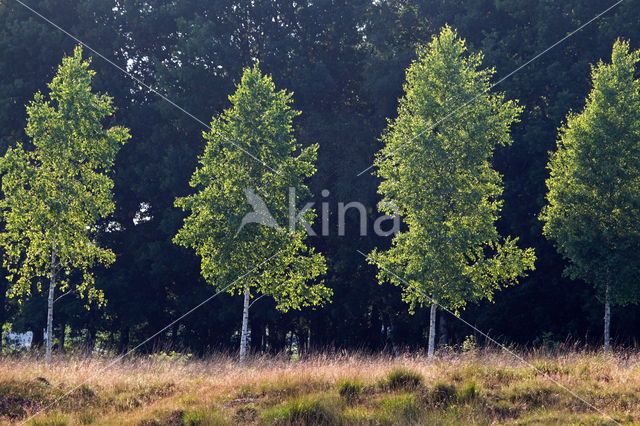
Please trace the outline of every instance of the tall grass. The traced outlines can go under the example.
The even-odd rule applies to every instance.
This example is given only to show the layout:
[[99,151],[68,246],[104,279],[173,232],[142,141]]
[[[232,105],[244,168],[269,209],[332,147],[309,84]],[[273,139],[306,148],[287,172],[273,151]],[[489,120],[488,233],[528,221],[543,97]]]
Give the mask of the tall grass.
[[[419,423],[439,419],[441,424],[472,423],[497,423],[519,420],[530,422],[569,416],[577,423],[585,421],[607,423],[609,414],[620,422],[640,422],[640,355],[635,352],[606,354],[584,351],[561,353],[523,352],[527,365],[506,353],[477,351],[465,354],[448,354],[432,359],[411,352],[400,356],[320,355],[292,361],[277,357],[254,357],[245,365],[239,365],[234,358],[222,355],[199,359],[132,358],[113,363],[110,359],[80,358],[59,359],[49,366],[37,360],[25,358],[0,359],[0,422],[9,423],[25,420],[49,405],[53,406],[32,420],[32,424],[288,424]],[[596,410],[565,390],[569,389],[594,406]]]

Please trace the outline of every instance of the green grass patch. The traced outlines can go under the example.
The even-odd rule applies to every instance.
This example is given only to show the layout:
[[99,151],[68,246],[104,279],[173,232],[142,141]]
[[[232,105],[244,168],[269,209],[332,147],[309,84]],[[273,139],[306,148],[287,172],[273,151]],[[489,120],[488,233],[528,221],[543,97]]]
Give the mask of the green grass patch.
[[257,393],[276,400],[280,401],[284,398],[291,398],[315,392],[329,390],[332,386],[327,382],[323,382],[304,380],[281,379],[273,382],[260,384]]
[[139,385],[131,387],[125,386],[121,386],[117,387],[114,394],[110,395],[106,403],[116,408],[117,411],[128,411],[133,410],[163,398],[173,395],[176,391],[176,386],[172,383],[148,383],[150,384]]
[[460,387],[456,392],[456,399],[462,403],[466,403],[471,402],[475,400],[479,397],[480,391],[479,387],[474,380],[469,380]]
[[367,406],[358,405],[346,407],[342,414],[342,424],[349,425],[359,425],[376,424],[375,413],[375,409]]
[[513,402],[502,399],[497,399],[499,400],[485,401],[486,412],[490,414],[494,418],[502,420],[516,418],[522,413],[518,405],[513,403]]
[[390,371],[381,383],[381,387],[390,390],[413,390],[419,388],[423,382],[423,377],[418,373],[403,367],[399,367]]
[[534,407],[551,406],[559,402],[560,398],[560,391],[557,387],[535,381],[526,381],[528,382],[513,384],[500,393],[503,398],[513,403],[520,404],[527,408]]
[[339,395],[347,402],[351,404],[357,401],[362,393],[364,388],[364,384],[357,380],[345,379],[338,382],[337,386]]
[[535,368],[539,374],[551,375],[562,374],[570,374],[571,369],[564,367],[560,365],[556,362],[544,360],[545,361],[535,361],[531,363]]
[[398,394],[384,397],[380,400],[376,414],[377,419],[380,423],[387,424],[405,424],[415,422],[420,418],[421,410],[416,397],[412,394]]
[[261,413],[260,418],[263,422],[268,424],[285,425],[337,425],[341,424],[341,419],[340,415],[341,409],[339,404],[327,398],[316,396],[306,396],[291,400],[265,410]]
[[182,424],[186,426],[222,426],[227,425],[231,422],[221,413],[214,409],[198,409],[196,410],[191,410],[183,413],[181,417]]
[[35,418],[29,423],[33,426],[65,426],[70,424],[68,416],[58,413],[48,415],[44,415]]

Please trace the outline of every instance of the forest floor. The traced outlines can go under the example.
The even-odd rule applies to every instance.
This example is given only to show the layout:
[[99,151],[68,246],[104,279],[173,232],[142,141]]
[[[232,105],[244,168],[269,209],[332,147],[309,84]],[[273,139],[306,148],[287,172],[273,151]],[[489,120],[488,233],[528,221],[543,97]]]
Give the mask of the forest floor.
[[219,356],[203,360],[187,360],[175,356],[144,358],[113,363],[107,359],[61,359],[48,366],[40,361],[12,358],[0,360],[0,424],[56,425],[75,424],[139,425],[306,424],[575,424],[640,424],[640,353],[605,354],[582,352],[560,354],[522,353],[528,365],[508,354],[471,352],[428,359],[420,354],[396,357],[340,356],[321,356],[295,361],[272,358],[255,358],[242,367],[231,358]]

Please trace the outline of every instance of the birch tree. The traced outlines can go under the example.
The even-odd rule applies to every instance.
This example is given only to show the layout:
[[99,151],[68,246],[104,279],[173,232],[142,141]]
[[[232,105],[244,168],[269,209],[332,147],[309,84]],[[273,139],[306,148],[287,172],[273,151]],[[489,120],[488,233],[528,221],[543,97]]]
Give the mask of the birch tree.
[[640,255],[638,248],[640,241],[640,81],[634,77],[640,56],[640,51],[630,51],[628,42],[619,40],[613,45],[611,63],[600,62],[591,69],[592,88],[581,113],[569,113],[565,125],[561,128],[556,152],[552,154],[549,164],[550,176],[547,181],[547,204],[541,214],[544,235],[553,241],[558,251],[570,262],[565,271],[568,276],[592,284],[604,306],[604,351],[610,350],[610,333],[611,305],[622,305],[639,302],[640,294],[638,278],[640,271]]
[[[429,44],[418,48],[418,57],[407,69],[404,97],[400,101],[397,118],[390,123],[382,138],[384,145],[376,160],[380,179],[379,192],[383,197],[381,209],[389,214],[400,214],[406,227],[393,238],[391,248],[385,251],[374,251],[369,259],[379,266],[378,278],[403,287],[403,297],[412,311],[418,306],[431,305],[427,354],[434,354],[436,311],[438,305],[451,310],[459,310],[468,303],[491,298],[496,290],[506,285],[513,284],[528,270],[533,269],[535,257],[532,249],[518,248],[516,238],[502,238],[494,227],[501,210],[502,179],[490,164],[495,147],[510,145],[510,127],[517,119],[520,109],[515,102],[505,100],[503,95],[489,93],[493,69],[482,68],[482,54],[468,53],[465,41],[458,38],[453,28],[445,27]],[[453,110],[469,102],[450,117]]]
[[243,296],[242,322],[240,340],[240,359],[243,363],[247,355],[249,311],[252,298],[268,295],[274,298],[278,310],[284,311],[321,304],[331,296],[331,290],[316,280],[326,269],[324,257],[305,244],[307,233],[304,226],[288,226],[292,214],[311,224],[315,213],[310,209],[298,212],[296,198],[303,199],[311,195],[304,181],[315,173],[316,144],[303,149],[293,136],[292,121],[299,113],[291,108],[291,94],[283,90],[277,91],[270,77],[262,74],[257,64],[245,70],[235,93],[230,98],[232,106],[211,122],[211,131],[204,134],[207,145],[189,185],[197,189],[195,194],[177,199],[176,205],[190,213],[173,241],[194,250],[201,260],[201,272],[206,281],[220,289]]
[[28,120],[25,131],[30,140],[28,145],[18,144],[8,150],[0,163],[4,198],[0,202],[5,227],[0,237],[0,244],[4,249],[4,265],[9,273],[10,297],[24,297],[30,294],[33,282],[38,292],[48,283],[46,361],[51,362],[53,335],[53,307],[56,289],[66,291],[72,288],[83,297],[101,304],[104,300],[102,293],[94,287],[93,267],[99,264],[110,265],[115,259],[113,251],[99,246],[97,241],[98,221],[108,216],[114,209],[112,194],[113,183],[109,175],[119,148],[130,138],[128,129],[121,127],[104,128],[101,122],[115,112],[110,96],[92,93],[91,85],[94,72],[89,67],[91,61],[83,60],[81,47],[76,47],[73,56],[64,58],[49,86],[49,99],[39,92],[27,107]]

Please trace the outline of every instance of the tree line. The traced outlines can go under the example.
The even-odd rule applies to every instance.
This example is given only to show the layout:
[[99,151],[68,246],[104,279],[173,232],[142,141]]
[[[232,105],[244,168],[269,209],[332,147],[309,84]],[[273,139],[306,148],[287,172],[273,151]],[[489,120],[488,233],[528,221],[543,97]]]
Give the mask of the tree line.
[[[215,117],[201,139],[202,125],[96,59],[94,76],[79,50],[65,58],[44,95],[27,102],[55,70],[56,59],[47,48],[38,55],[21,55],[38,40],[63,52],[74,44],[12,2],[3,5],[1,98],[5,99],[1,127],[6,150],[3,162],[3,241],[9,296],[23,296],[2,300],[2,320],[14,330],[33,329],[38,344],[44,323],[63,348],[67,339],[127,350],[220,289],[228,292],[163,333],[159,341],[196,352],[237,347],[259,351],[344,347],[372,349],[435,345],[435,303],[456,314],[469,302],[480,303],[462,312],[482,329],[500,333],[509,341],[537,344],[561,339],[601,328],[601,309],[635,302],[635,240],[637,113],[636,54],[625,41],[614,42],[618,36],[633,38],[635,29],[622,18],[636,7],[633,1],[570,40],[543,62],[503,83],[502,94],[488,90],[494,78],[562,36],[594,8],[527,3],[527,12],[559,20],[558,25],[530,27],[515,5],[455,5],[414,2],[285,5],[126,2],[109,5],[69,6],[68,22],[45,1],[41,10],[100,51],[110,52],[133,73],[197,115]],[[287,210],[284,188],[295,187],[302,198],[313,198],[327,188],[330,200],[362,200],[364,204],[403,217],[403,228],[393,239],[358,235],[358,217],[348,217],[347,236],[314,237],[251,225],[231,239],[246,209],[245,188],[254,187],[282,224]],[[440,342],[471,333],[448,316],[440,315]],[[618,335],[633,337],[634,308],[617,309]],[[43,290],[43,278],[63,291],[63,299]],[[540,32],[540,39],[521,44],[523,29]],[[455,117],[439,122],[452,108],[472,99]],[[377,172],[355,176],[375,159]],[[554,128],[564,122],[556,150]],[[28,102],[26,127],[18,124]],[[238,9],[246,11],[247,19],[237,23]],[[496,293],[497,289],[520,280],[521,284]],[[588,65],[608,58],[594,67],[589,80]],[[547,151],[553,153],[546,178]],[[97,263],[112,264],[109,269],[93,268]],[[260,162],[277,165],[278,174]],[[296,310],[324,302],[320,308]]]

